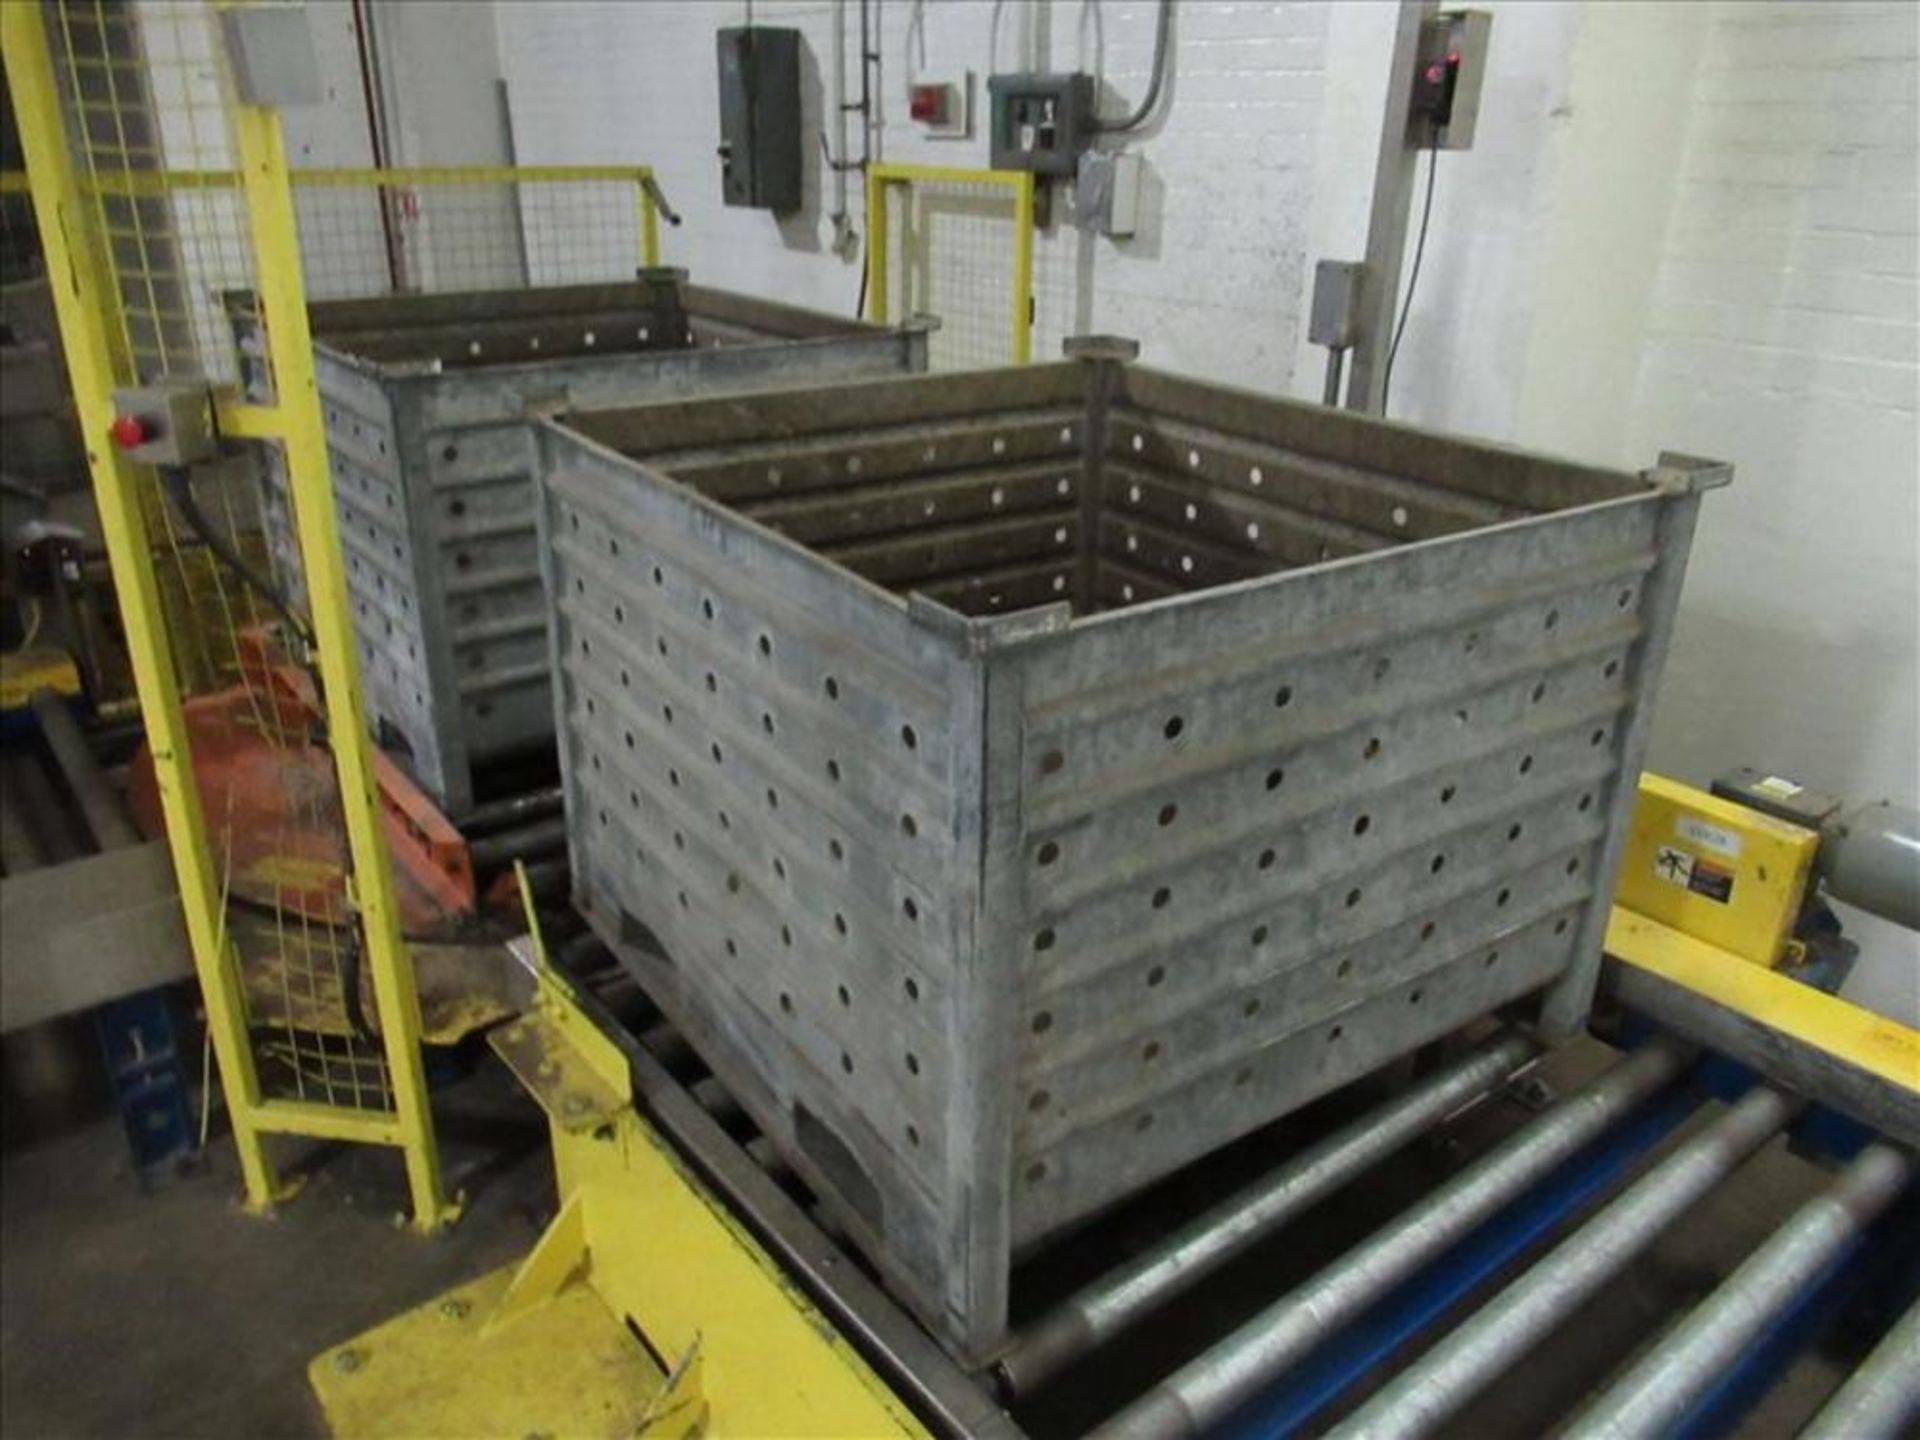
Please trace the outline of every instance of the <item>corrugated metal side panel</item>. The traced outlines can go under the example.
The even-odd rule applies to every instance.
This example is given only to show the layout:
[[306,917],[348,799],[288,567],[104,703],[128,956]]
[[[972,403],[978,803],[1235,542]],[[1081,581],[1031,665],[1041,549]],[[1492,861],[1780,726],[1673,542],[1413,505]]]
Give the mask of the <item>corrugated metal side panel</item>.
[[1635,661],[1662,497],[1649,493],[1110,613],[1014,652],[1022,714],[1018,755],[990,755],[989,768],[1018,765],[1026,968],[1017,1084],[1013,1207],[1015,1244],[1037,1238],[1503,1002],[1539,989],[1567,968],[1605,827],[1626,720],[1652,684]]
[[[431,374],[369,366],[316,346],[367,690],[369,718],[406,746],[415,776],[456,816],[472,804],[472,765],[552,739],[552,705],[535,534],[531,442],[522,416],[547,407],[589,407],[799,384],[825,377],[893,374],[924,364],[924,336],[905,332],[869,331],[839,338],[695,351],[659,351]],[[290,552],[289,575],[299,576],[297,553]],[[271,477],[266,491],[271,512],[276,491]]]
[[1004,1203],[1004,1178],[977,1174],[979,1096],[990,1083],[966,1021],[981,1004],[973,938],[980,848],[980,667],[955,632],[917,623],[909,608],[770,533],[613,454],[543,425],[543,559],[552,596],[557,705],[576,896],[594,927],[666,1009],[922,1317],[951,1334],[971,1315],[972,1206]]

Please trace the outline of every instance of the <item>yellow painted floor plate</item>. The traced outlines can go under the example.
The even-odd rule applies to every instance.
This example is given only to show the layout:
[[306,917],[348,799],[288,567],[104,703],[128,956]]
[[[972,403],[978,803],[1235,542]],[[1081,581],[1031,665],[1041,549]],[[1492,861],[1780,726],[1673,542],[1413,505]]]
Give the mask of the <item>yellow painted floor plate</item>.
[[662,1371],[589,1285],[577,1281],[525,1315],[489,1330],[486,1325],[518,1267],[508,1265],[317,1356],[308,1371],[331,1433],[340,1440],[369,1436],[522,1437],[632,1436],[666,1381]]

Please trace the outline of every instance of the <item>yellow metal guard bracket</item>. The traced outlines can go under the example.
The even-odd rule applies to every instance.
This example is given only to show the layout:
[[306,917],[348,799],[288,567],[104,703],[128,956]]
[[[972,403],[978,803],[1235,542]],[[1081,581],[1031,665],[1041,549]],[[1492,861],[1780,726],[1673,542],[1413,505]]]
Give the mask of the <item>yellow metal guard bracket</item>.
[[560,1206],[555,1218],[522,1262],[490,1274],[316,1357],[308,1373],[335,1437],[437,1434],[522,1436],[528,1434],[807,1436],[922,1435],[918,1421],[633,1107],[626,1058],[575,1004],[564,978],[549,968],[522,874],[539,1000],[527,1014],[493,1034],[493,1046],[549,1114]]

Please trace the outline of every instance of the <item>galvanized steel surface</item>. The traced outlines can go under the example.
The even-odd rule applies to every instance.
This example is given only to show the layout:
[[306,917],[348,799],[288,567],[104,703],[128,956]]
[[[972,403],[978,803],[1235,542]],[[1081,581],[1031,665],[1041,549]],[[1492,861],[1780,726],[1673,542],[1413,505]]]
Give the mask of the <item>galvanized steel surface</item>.
[[1895,1440],[1920,1419],[1920,1302],[1914,1303],[1896,1323],[1802,1434],[1801,1440]]
[[1171,1299],[1203,1281],[1289,1221],[1455,1113],[1487,1095],[1538,1052],[1523,1036],[1508,1035],[1469,1054],[1285,1163],[1076,1294],[1017,1334],[993,1367],[996,1381],[1008,1396],[1029,1394],[1069,1363],[1151,1316]]
[[1624,1118],[1683,1071],[1686,1051],[1665,1041],[1657,1041],[1627,1057],[1550,1110],[1323,1271],[1271,1305],[1224,1340],[1160,1382],[1092,1433],[1100,1439],[1206,1434],[1297,1364],[1319,1343],[1541,1178]]
[[[535,544],[528,413],[544,408],[589,408],[925,368],[925,334],[879,329],[790,307],[679,284],[671,272],[650,272],[640,283],[332,302],[312,306],[316,355],[369,717],[450,814],[472,806],[472,768],[485,760],[550,741],[553,721],[543,602]],[[300,573],[278,460],[268,466],[265,510],[279,574],[297,593]]]
[[1003,1338],[1010,1256],[1176,1167],[1507,1002],[1550,988],[1560,1017],[1583,1017],[1592,973],[1577,945],[1605,911],[1607,842],[1631,783],[1698,495],[1684,473],[1634,478],[1096,361],[611,411],[541,428],[548,569],[576,884],[593,919],[922,1316],[969,1357],[986,1359]]
[[1520,1362],[1689,1208],[1703,1199],[1787,1122],[1798,1107],[1781,1093],[1759,1086],[1663,1161],[1388,1384],[1332,1433],[1352,1440],[1425,1435],[1436,1429],[1476,1394]]
[[1582,1440],[1616,1439],[1669,1433],[1770,1323],[1797,1303],[1826,1270],[1899,1195],[1912,1176],[1913,1164],[1895,1148],[1877,1142],[1862,1151],[1830,1188],[1798,1210],[1716,1290],[1561,1433]]

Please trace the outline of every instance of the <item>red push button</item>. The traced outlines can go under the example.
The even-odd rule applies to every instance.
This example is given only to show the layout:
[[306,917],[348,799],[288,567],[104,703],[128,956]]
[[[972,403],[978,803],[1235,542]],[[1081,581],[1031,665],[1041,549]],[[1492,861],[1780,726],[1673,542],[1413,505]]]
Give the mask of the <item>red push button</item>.
[[148,423],[135,415],[120,415],[115,418],[109,428],[109,435],[115,445],[124,450],[132,450],[147,442],[154,435]]
[[910,94],[909,114],[912,120],[922,123],[939,124],[945,123],[946,113],[946,86],[938,84],[913,85]]

